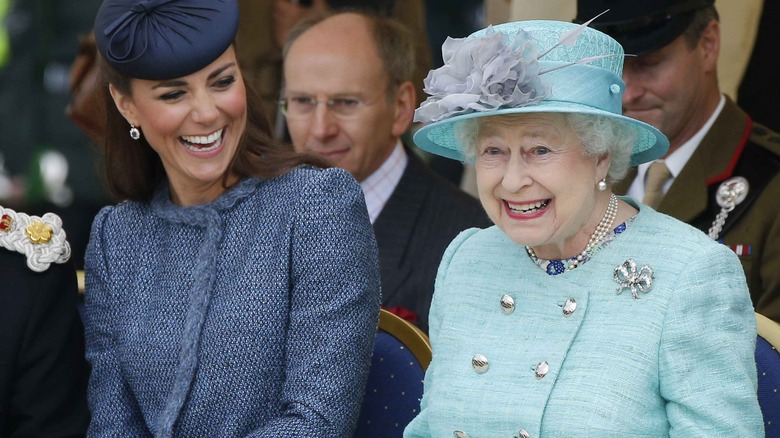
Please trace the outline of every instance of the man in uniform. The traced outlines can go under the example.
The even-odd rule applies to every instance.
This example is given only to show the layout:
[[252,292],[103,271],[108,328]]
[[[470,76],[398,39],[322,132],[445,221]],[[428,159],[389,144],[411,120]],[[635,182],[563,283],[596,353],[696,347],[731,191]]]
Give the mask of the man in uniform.
[[755,122],[730,99],[720,92],[717,73],[720,39],[719,17],[712,0],[645,0],[641,2],[616,2],[608,0],[578,0],[577,22],[584,22],[609,9],[590,25],[618,39],[628,55],[623,73],[626,89],[623,98],[624,114],[654,125],[670,139],[669,152],[660,159],[635,168],[615,190],[619,193],[626,193],[656,209],[693,225],[733,249],[742,262],[756,311],[780,322],[780,201],[780,136]]

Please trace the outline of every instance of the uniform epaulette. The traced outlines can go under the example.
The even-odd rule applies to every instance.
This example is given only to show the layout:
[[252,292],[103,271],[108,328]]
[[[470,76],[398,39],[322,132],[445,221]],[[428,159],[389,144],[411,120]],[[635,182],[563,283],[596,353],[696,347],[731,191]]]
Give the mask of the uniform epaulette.
[[780,158],[780,133],[775,132],[765,126],[755,122],[753,124],[753,129],[750,140],[756,144],[768,150]]
[[42,217],[32,216],[0,206],[0,247],[24,254],[27,259],[27,264],[30,269],[37,272],[43,272],[53,263],[65,263],[70,257],[71,251],[60,217],[53,213],[46,213]]

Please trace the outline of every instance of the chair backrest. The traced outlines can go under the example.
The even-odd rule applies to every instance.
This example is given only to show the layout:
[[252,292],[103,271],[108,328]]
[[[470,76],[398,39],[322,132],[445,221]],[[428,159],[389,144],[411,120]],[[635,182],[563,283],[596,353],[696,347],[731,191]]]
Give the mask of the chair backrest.
[[78,291],[80,295],[83,295],[85,290],[85,271],[83,270],[77,270],[76,275],[77,273],[77,277]]
[[780,437],[780,351],[780,324],[756,312],[757,329],[758,333],[755,356],[758,375],[758,399],[763,415],[765,430],[765,436],[769,438]]
[[84,304],[85,282],[85,272],[82,268],[76,271],[77,276],[78,294],[78,310],[79,314],[83,322],[84,308]]
[[432,356],[430,343],[426,334],[409,322],[381,308],[374,349],[361,411],[355,436],[359,438],[381,438],[402,437],[404,428],[419,412],[423,389],[423,377]]

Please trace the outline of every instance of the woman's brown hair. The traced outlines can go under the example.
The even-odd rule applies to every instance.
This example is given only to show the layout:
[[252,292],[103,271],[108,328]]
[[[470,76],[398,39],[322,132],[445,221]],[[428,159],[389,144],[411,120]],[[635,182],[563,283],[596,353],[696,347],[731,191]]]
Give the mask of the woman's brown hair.
[[[143,136],[138,140],[131,139],[129,135],[129,125],[116,107],[108,89],[109,82],[122,94],[131,95],[131,78],[123,75],[111,67],[100,57],[101,68],[104,83],[102,87],[106,109],[107,120],[105,138],[100,146],[101,154],[101,176],[109,193],[117,200],[149,201],[158,185],[165,179],[165,171],[159,157]],[[241,139],[237,150],[223,178],[223,185],[227,186],[226,180],[229,173],[237,174],[240,178],[255,177],[266,179],[281,175],[300,165],[306,164],[318,167],[327,167],[326,163],[314,156],[296,153],[291,145],[277,141],[272,136],[272,130],[270,122],[263,110],[261,100],[245,77],[242,76],[247,95],[247,119],[245,131]]]

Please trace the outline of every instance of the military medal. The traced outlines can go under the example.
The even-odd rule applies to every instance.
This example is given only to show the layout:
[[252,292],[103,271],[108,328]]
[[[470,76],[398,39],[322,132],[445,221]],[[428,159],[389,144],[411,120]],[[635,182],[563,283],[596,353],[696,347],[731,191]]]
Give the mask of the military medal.
[[721,208],[708,232],[708,236],[714,240],[718,239],[727,218],[730,212],[745,199],[749,191],[749,182],[743,177],[737,176],[729,179],[720,184],[716,193],[716,201]]

